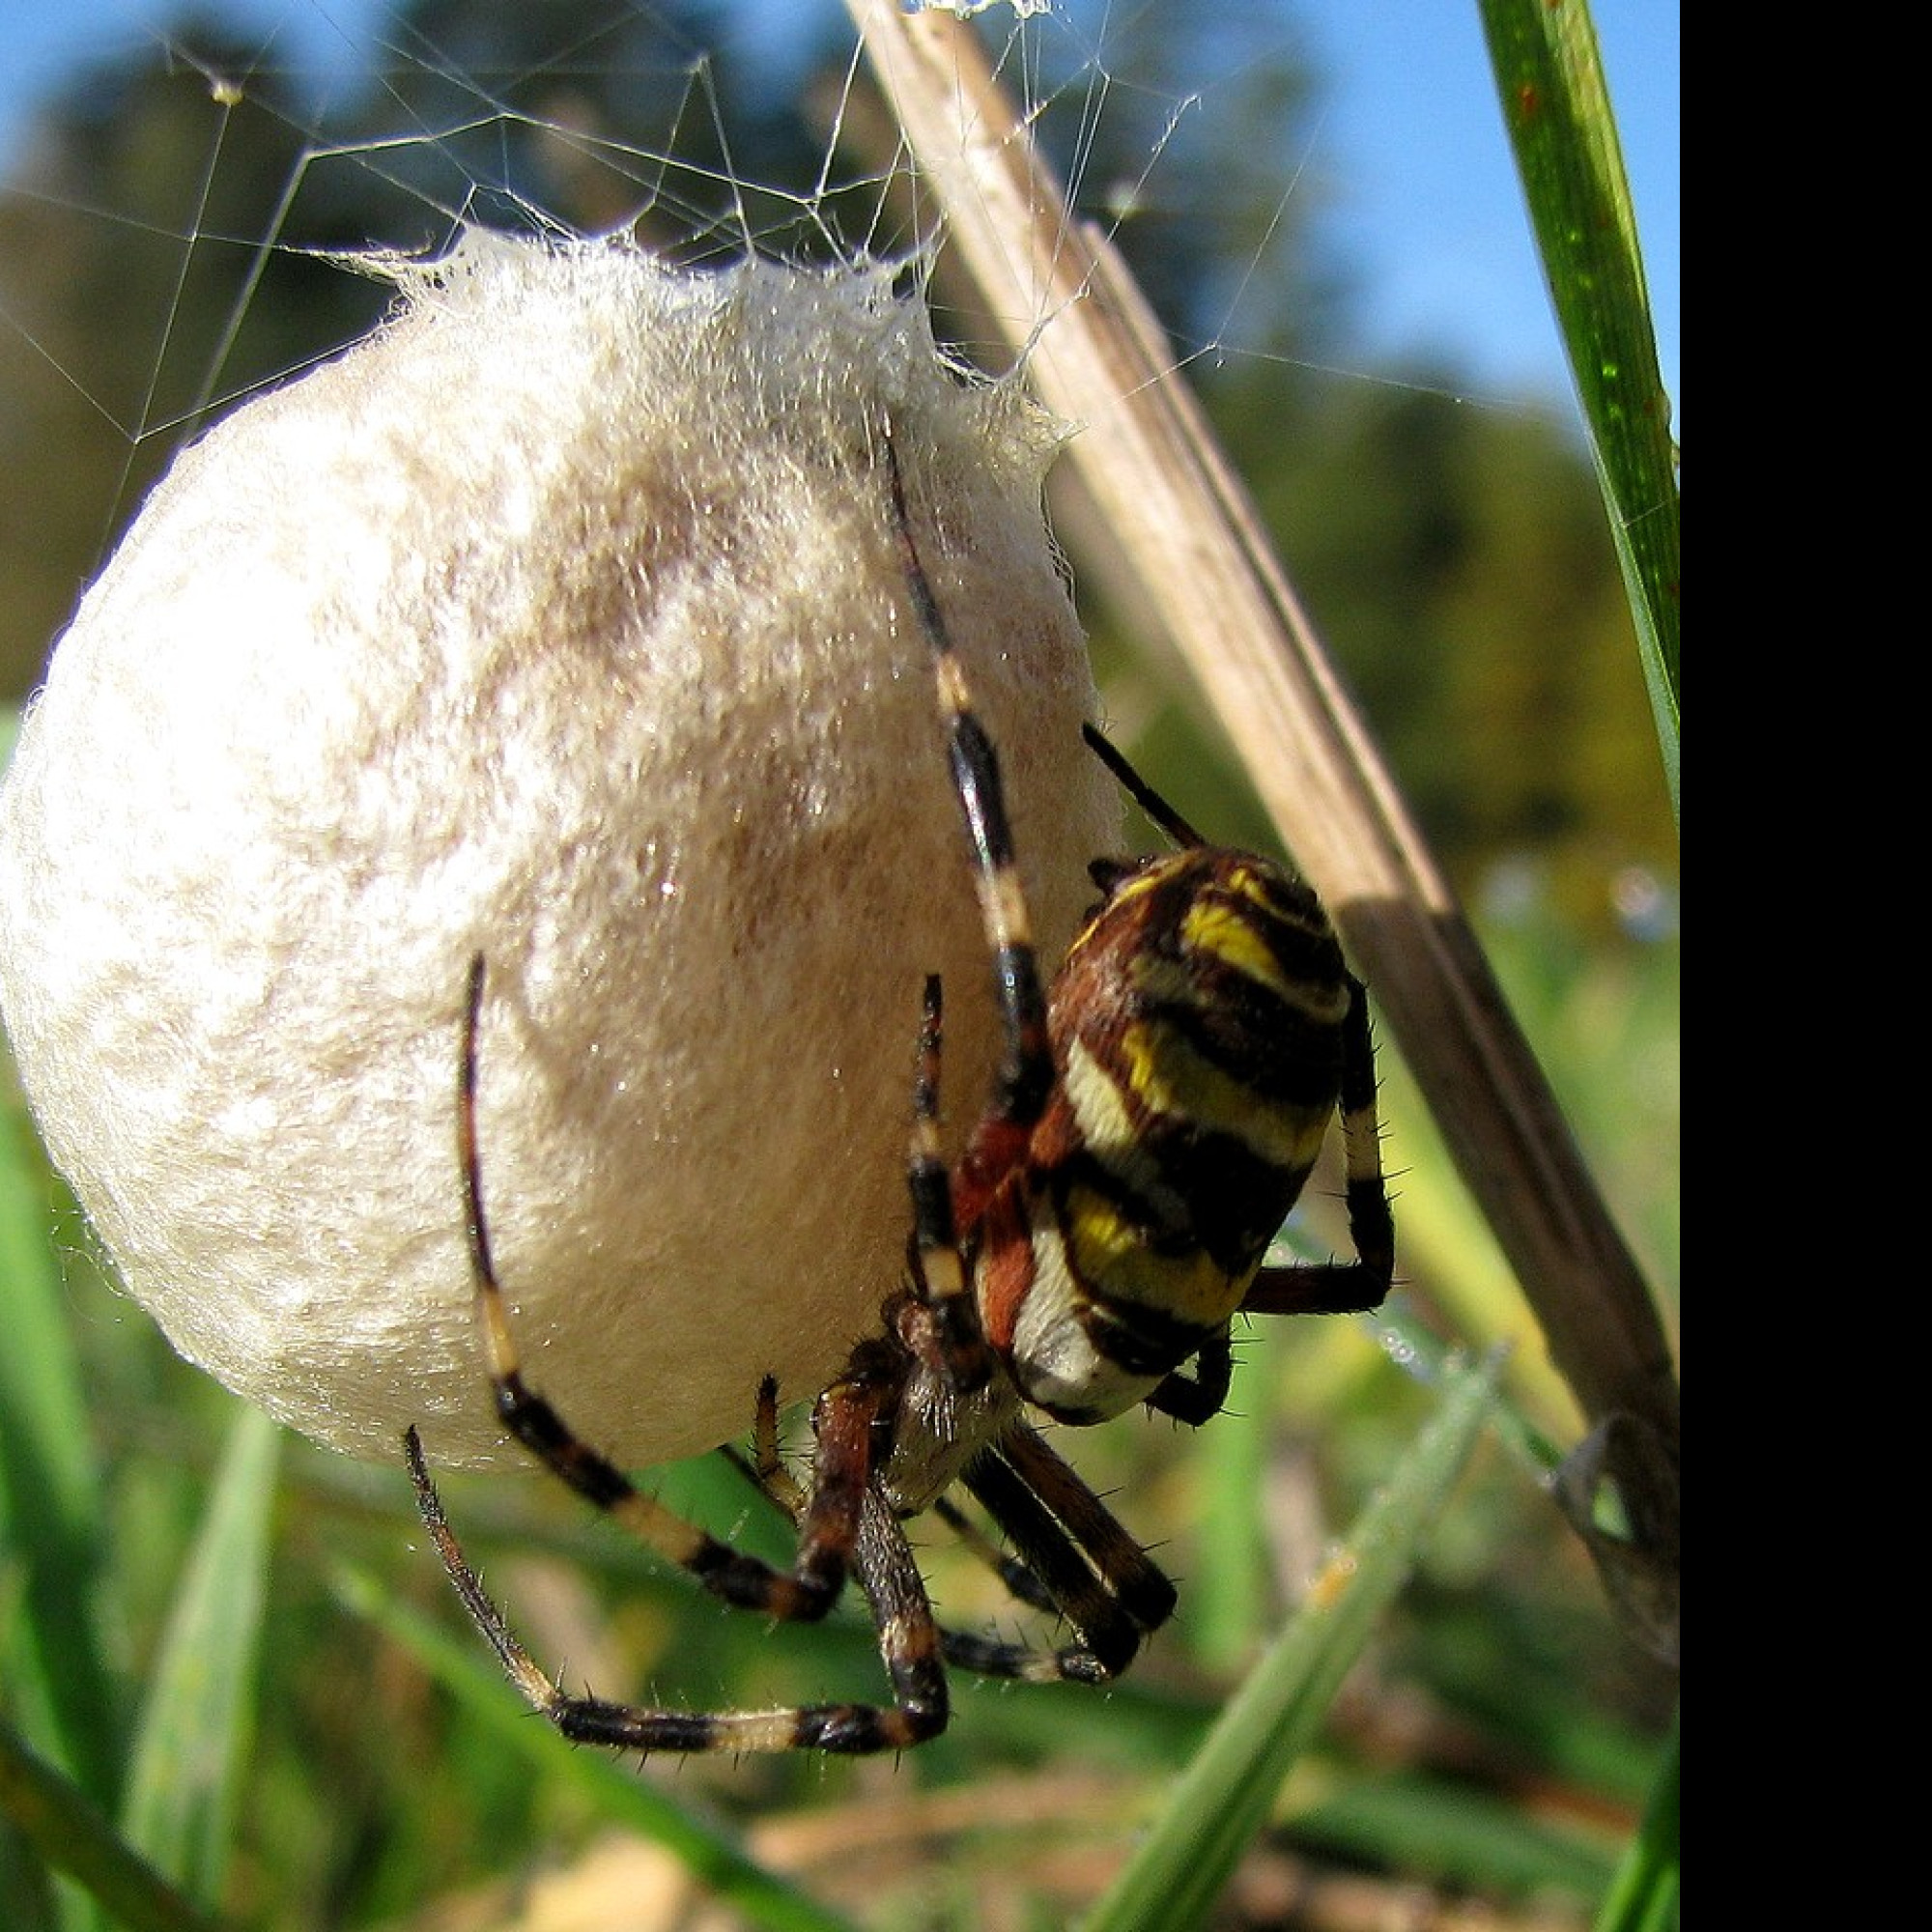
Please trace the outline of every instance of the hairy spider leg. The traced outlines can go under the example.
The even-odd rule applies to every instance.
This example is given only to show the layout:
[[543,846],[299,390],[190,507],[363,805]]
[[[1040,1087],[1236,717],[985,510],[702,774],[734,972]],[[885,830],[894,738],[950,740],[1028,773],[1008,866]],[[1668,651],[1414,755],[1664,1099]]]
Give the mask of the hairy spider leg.
[[1376,1064],[1366,988],[1360,980],[1350,973],[1350,1007],[1344,1022],[1340,1110],[1345,1143],[1346,1191],[1350,1236],[1358,1259],[1352,1263],[1310,1263],[1261,1268],[1241,1307],[1249,1314],[1334,1314],[1369,1312],[1382,1305],[1394,1279],[1394,1230],[1381,1153]]
[[908,1747],[943,1731],[950,1712],[940,1639],[912,1549],[899,1524],[875,1492],[862,1498],[852,1560],[871,1611],[895,1700],[891,1707],[846,1702],[727,1714],[679,1713],[566,1692],[533,1662],[478,1578],[452,1531],[412,1427],[405,1446],[422,1520],[469,1613],[527,1702],[571,1741],[645,1752],[776,1752],[801,1748],[861,1755]]
[[[994,1571],[1017,1601],[1038,1611],[1068,1618],[1092,1639],[1049,1649],[938,1626],[944,1661],[980,1675],[1017,1681],[1098,1683],[1118,1673],[1135,1654],[1141,1635],[1167,1620],[1176,1603],[1174,1587],[1072,1469],[1030,1429],[1015,1429],[979,1460],[987,1466],[977,1483],[970,1474],[966,1482],[1022,1555],[1009,1555],[945,1495],[931,1509],[972,1553]],[[724,1456],[753,1486],[796,1521],[806,1505],[810,1492],[784,1467],[779,1447],[777,1385],[769,1377],[760,1388],[752,1457],[727,1449]],[[1044,1581],[1035,1563],[1052,1574],[1054,1584]]]
[[[896,1398],[908,1362],[902,1348],[885,1335],[859,1346],[842,1375],[820,1397],[814,1410],[815,1448],[810,1488],[790,1491],[800,1533],[797,1565],[787,1573],[718,1541],[640,1492],[619,1468],[576,1435],[554,1406],[525,1384],[494,1257],[482,1188],[477,1128],[479,1040],[486,970],[480,955],[472,963],[465,1010],[458,1116],[469,1247],[478,1311],[498,1414],[509,1432],[570,1488],[728,1602],[785,1620],[813,1620],[829,1609],[849,1571],[857,1577],[870,1607],[895,1701],[891,1706],[839,1703],[754,1713],[690,1714],[567,1694],[534,1663],[479,1580],[449,1525],[412,1428],[405,1445],[422,1520],[465,1607],[526,1699],[573,1740],[649,1751],[772,1751],[804,1748],[848,1753],[887,1751],[922,1742],[945,1727],[948,1710],[941,1641],[910,1545],[869,1471],[873,1425]],[[777,1386],[768,1377],[759,1393],[759,1459],[776,1470]]]
[[908,1273],[915,1296],[930,1318],[931,1362],[955,1391],[967,1395],[984,1386],[993,1371],[992,1357],[980,1331],[971,1279],[958,1244],[952,1174],[942,1152],[939,1136],[939,1089],[942,1043],[942,989],[939,975],[929,975],[924,981],[915,1080],[908,1179],[913,1216],[908,1251]]
[[526,1384],[497,1270],[484,1203],[477,1128],[479,1034],[487,970],[480,954],[471,962],[465,1016],[459,1107],[459,1139],[476,1308],[498,1416],[508,1432],[570,1488],[725,1601],[786,1620],[815,1620],[828,1610],[845,1580],[857,1512],[868,1470],[870,1430],[882,1395],[876,1378],[860,1360],[820,1398],[821,1420],[811,1505],[802,1526],[798,1559],[792,1572],[782,1572],[710,1536],[638,1489],[623,1471],[578,1435],[550,1402]]
[[[913,531],[896,443],[888,423],[884,445],[896,537],[916,616],[930,650],[954,788],[973,853],[975,886],[993,966],[993,981],[1004,1044],[990,1098],[952,1177],[952,1212],[959,1226],[972,1227],[997,1184],[1025,1157],[1029,1137],[1044,1111],[1056,1076],[1047,1030],[1046,1004],[995,750],[973,706],[968,679],[943,619]],[[959,1354],[978,1365],[978,1312],[963,1281],[958,1289],[944,1285],[933,1304],[943,1334],[973,1337]]]

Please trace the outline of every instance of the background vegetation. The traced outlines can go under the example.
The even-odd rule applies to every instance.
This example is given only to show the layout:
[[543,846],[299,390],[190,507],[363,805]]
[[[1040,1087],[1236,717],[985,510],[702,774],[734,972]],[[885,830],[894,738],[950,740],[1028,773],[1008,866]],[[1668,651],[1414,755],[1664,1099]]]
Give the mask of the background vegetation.
[[[417,1544],[402,1478],[273,1438],[168,1350],[100,1278],[13,1100],[0,1202],[0,1269],[15,1337],[0,1374],[0,1725],[32,1755],[0,1757],[6,1809],[46,1762],[185,1888],[239,1921],[279,1926],[531,1924],[564,1899],[598,1925],[698,1923],[701,1872],[760,1922],[827,1922],[760,1870],[866,1925],[1053,1925],[1098,1897],[1179,1764],[1438,1406],[1436,1336],[1522,1340],[1505,1419],[1435,1527],[1422,1570],[1377,1632],[1219,1909],[1224,1923],[1350,1927],[1407,1901],[1419,1925],[1584,1925],[1605,1894],[1665,1754],[1673,1684],[1614,1630],[1586,1559],[1538,1486],[1537,1440],[1569,1441],[1575,1421],[1398,1068],[1386,1087],[1409,1307],[1401,1347],[1366,1324],[1273,1325],[1247,1343],[1230,1414],[1197,1436],[1133,1416],[1081,1443],[1081,1461],[1183,1580],[1183,1617],[1112,1693],[961,1686],[953,1733],[902,1764],[652,1763],[639,1779],[581,1753],[531,1771],[533,1724],[469,1654],[440,1574]],[[732,232],[725,182],[816,183],[847,46],[837,20],[792,62],[706,69],[717,118],[691,86],[693,53],[717,38],[707,9],[419,0],[387,38],[412,53],[348,94],[327,124],[254,53],[184,20],[161,58],[100,69],[45,109],[0,213],[0,672],[16,697],[149,480],[208,410],[366,327],[380,293],[306,251],[437,241],[445,210],[507,220],[527,204],[593,229],[645,198],[635,156],[564,167],[544,123],[674,141],[648,232],[696,253]],[[1315,210],[1291,199],[1254,353],[1199,362],[1197,380],[1392,761],[1481,922],[1519,1009],[1661,1293],[1674,1297],[1676,1093],[1675,838],[1649,709],[1588,458],[1549,414],[1462,408],[1453,368],[1389,368],[1376,384],[1319,377],[1349,334],[1349,287]],[[1242,84],[1161,151],[1154,196],[1120,236],[1179,346],[1208,340],[1268,227],[1321,80],[1214,8],[1150,9],[1108,43],[1109,68],[1136,77],[1093,120],[1043,71],[1041,133],[1096,198],[1145,173],[1189,50],[1206,34],[1256,37],[1225,65]],[[877,1666],[863,1624],[781,1634],[715,1607],[536,1483],[454,1483],[450,1505],[540,1654],[578,1680],[706,1707],[872,1691]],[[1090,613],[1109,711],[1186,814],[1229,841],[1267,837],[1207,730],[1094,599]],[[92,1908],[0,1825],[0,1922],[78,1926]],[[722,1463],[664,1476],[712,1524],[782,1546]],[[933,1529],[935,1589],[955,1622],[1014,1615]],[[759,233],[790,223],[782,193],[751,216]],[[247,76],[235,104],[213,98],[214,75]],[[869,181],[891,152],[853,156],[850,175]],[[531,120],[482,113],[478,88]]]

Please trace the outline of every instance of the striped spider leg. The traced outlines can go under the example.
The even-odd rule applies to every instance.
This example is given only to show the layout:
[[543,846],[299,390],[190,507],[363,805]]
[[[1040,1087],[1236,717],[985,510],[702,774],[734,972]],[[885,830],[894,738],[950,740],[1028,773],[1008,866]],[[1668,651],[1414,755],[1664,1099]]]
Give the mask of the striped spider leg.
[[[405,1450],[423,1521],[464,1605],[526,1700],[571,1740],[644,1751],[767,1751],[805,1747],[839,1752],[895,1749],[934,1735],[947,1721],[947,1690],[925,1590],[904,1532],[869,1480],[869,1437],[898,1376],[898,1353],[883,1339],[860,1345],[840,1378],[819,1397],[814,1415],[816,1446],[810,1492],[800,1496],[798,1559],[788,1573],[721,1543],[653,1499],[572,1429],[548,1400],[526,1385],[492,1252],[476,1132],[477,1043],[486,970],[480,957],[471,964],[464,1029],[459,1104],[459,1140],[475,1300],[498,1415],[507,1431],[569,1487],[724,1600],[784,1620],[814,1621],[832,1607],[849,1569],[857,1574],[870,1605],[895,1703],[890,1708],[838,1702],[778,1711],[708,1715],[665,1711],[564,1692],[532,1660],[483,1587],[449,1525],[412,1429]],[[768,1382],[760,1394],[760,1435],[775,1427],[776,1388]]]
[[[571,1737],[646,1750],[893,1750],[937,1733],[949,1717],[944,1662],[1003,1677],[1103,1681],[1124,1668],[1176,1604],[1174,1586],[1033,1425],[1031,1410],[1066,1425],[1095,1423],[1142,1403],[1192,1423],[1208,1420],[1226,1399],[1236,1314],[1342,1311],[1377,1306],[1390,1283],[1393,1242],[1379,1161],[1373,1056],[1363,997],[1314,894],[1266,859],[1207,845],[1091,730],[1094,749],[1182,849],[1146,860],[1094,862],[1101,899],[1047,992],[1042,989],[993,745],[977,715],[918,544],[891,425],[882,440],[894,528],[916,618],[928,645],[989,954],[1003,1047],[991,1095],[953,1166],[939,1153],[940,986],[929,980],[920,1036],[909,1178],[913,1215],[906,1283],[814,1409],[810,1479],[800,1485],[780,1464],[775,1386],[760,1389],[753,1477],[797,1522],[799,1554],[788,1572],[729,1549],[646,1497],[524,1384],[489,1247],[475,1141],[475,1045],[484,971],[471,972],[460,1119],[476,1299],[500,1419],[558,1477],[727,1601],[785,1619],[823,1616],[850,1573],[868,1599],[895,1701],[696,1717],[565,1695],[528,1659],[461,1554],[412,1435],[409,1454],[424,1520],[467,1607],[527,1699]],[[976,1499],[1014,1551],[1009,1559],[976,1535],[1021,1599],[1064,1616],[1076,1641],[1049,1651],[939,1631],[901,1523],[927,1509],[963,1521],[947,1495],[957,1484]],[[1264,1250],[1301,1190],[1335,1112],[1343,1115],[1355,1263],[1265,1271]]]

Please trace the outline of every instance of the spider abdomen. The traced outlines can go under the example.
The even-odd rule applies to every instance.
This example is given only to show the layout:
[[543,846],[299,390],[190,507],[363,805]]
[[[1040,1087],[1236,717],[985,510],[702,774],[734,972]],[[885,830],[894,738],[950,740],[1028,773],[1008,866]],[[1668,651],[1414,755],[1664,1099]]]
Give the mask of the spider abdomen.
[[1029,1399],[1066,1422],[1094,1421],[1130,1407],[1225,1328],[1310,1173],[1341,1093],[1344,1022],[1352,995],[1338,943],[1313,893],[1274,865],[1254,855],[1199,846],[1124,870],[1073,946],[1051,990],[1048,1021],[1059,1081],[1021,1168],[1007,1178],[980,1222],[975,1276],[986,1333]]

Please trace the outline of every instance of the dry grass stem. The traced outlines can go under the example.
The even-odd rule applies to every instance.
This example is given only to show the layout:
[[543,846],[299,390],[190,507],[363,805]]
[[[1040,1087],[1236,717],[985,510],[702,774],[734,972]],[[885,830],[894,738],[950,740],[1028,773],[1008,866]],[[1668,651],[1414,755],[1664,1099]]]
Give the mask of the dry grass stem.
[[[1109,581],[1126,582],[1193,672],[1295,859],[1329,904],[1430,1103],[1463,1177],[1488,1218],[1545,1330],[1551,1354],[1592,1424],[1644,1439],[1639,1467],[1607,1470],[1642,1490],[1674,1486],[1680,1410],[1669,1349],[1653,1300],[1467,923],[1329,663],[1239,480],[1234,475],[1125,266],[1100,232],[1073,218],[971,31],[943,13],[902,14],[896,0],[849,0],[872,63],[946,221],[952,268],[965,268],[1045,404],[1082,426],[1068,452],[1116,553],[1100,567]],[[1652,1494],[1625,1499],[1645,1521],[1674,1522],[1674,1500]]]

